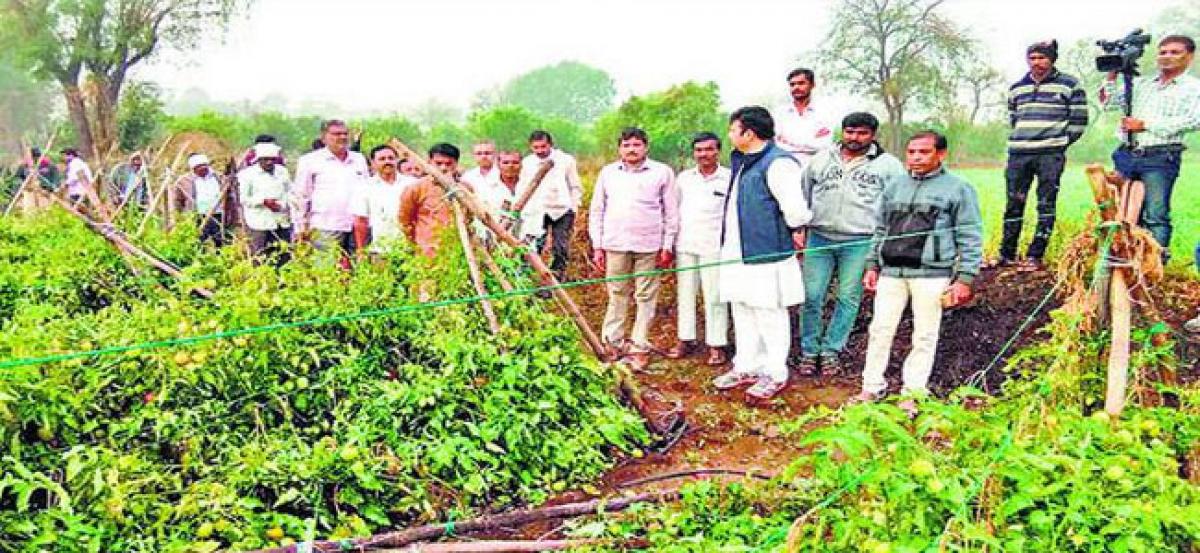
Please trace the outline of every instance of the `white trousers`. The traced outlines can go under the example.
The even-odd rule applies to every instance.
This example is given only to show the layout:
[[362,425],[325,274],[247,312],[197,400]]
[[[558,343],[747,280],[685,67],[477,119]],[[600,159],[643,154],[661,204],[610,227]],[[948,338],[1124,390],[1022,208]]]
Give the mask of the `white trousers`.
[[[720,267],[714,264],[720,260],[719,255],[707,256],[685,253],[678,254],[677,267],[684,269],[676,273],[677,284],[678,337],[682,341],[693,341],[697,339],[696,304],[696,297],[698,293],[702,294],[705,324],[705,343],[711,347],[723,347],[728,345],[729,304],[719,302],[719,277]],[[698,269],[686,269],[701,265],[705,267]]]
[[950,283],[949,277],[931,278],[903,278],[880,276],[874,302],[874,314],[869,329],[869,338],[863,377],[863,391],[879,394],[884,392],[887,384],[884,376],[890,357],[896,331],[904,311],[911,299],[913,318],[912,348],[903,365],[903,393],[924,393],[932,370],[939,336],[942,313],[941,297]]
[[785,382],[788,378],[787,360],[791,343],[791,320],[787,307],[755,307],[736,301],[731,307],[735,330],[736,353],[733,362],[734,370],[742,373],[769,377],[773,382]]

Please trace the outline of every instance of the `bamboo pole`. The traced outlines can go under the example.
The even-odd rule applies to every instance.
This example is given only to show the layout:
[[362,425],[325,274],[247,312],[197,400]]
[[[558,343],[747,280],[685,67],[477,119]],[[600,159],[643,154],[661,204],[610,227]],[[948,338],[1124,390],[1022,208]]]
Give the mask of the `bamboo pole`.
[[471,236],[472,245],[480,252],[484,265],[493,275],[499,283],[503,292],[512,292],[514,287],[504,274],[502,269],[495,260],[491,253],[478,237],[478,236],[472,233]]
[[[67,201],[55,195],[45,193],[46,196],[50,197],[52,202],[56,203],[82,222],[91,230],[102,236],[121,252],[138,257],[165,274],[178,279],[183,279],[184,275],[179,268],[141,249],[125,239],[122,233],[110,224],[103,224],[97,223],[76,209]],[[213,291],[198,287],[193,289],[194,293],[206,299],[212,299]]]
[[139,225],[135,236],[141,236],[148,221],[153,214],[161,199],[169,205],[164,205],[163,215],[163,219],[165,223],[169,224],[171,207],[169,204],[169,187],[173,186],[176,179],[174,168],[179,164],[183,156],[187,153],[190,148],[191,140],[185,142],[175,156],[170,164],[163,169],[164,175],[162,183],[157,192],[151,200],[142,220]]
[[[163,145],[155,153],[153,158],[146,156],[143,152],[142,156],[143,169],[145,173],[144,185],[147,189],[145,193],[148,202],[150,193],[149,186],[150,181],[149,177],[150,159],[159,159],[168,144],[168,141],[164,141]],[[116,212],[113,216],[114,220],[118,219],[123,211],[130,201],[133,193],[123,198]]]
[[[214,216],[218,207],[224,208],[226,203],[226,196],[231,186],[237,178],[234,176],[226,176],[219,192],[217,200],[214,204],[205,214],[200,223],[199,227],[202,231],[204,227]],[[221,233],[224,234],[225,228],[225,221],[226,217],[224,211],[221,223]],[[213,170],[210,165],[210,172]]]
[[512,210],[516,212],[522,211],[540,186],[545,177],[554,166],[554,162],[551,158],[540,163],[539,168],[532,178],[530,184],[512,206]]
[[608,357],[605,348],[578,307],[565,291],[560,287],[557,279],[545,264],[539,255],[516,238],[495,219],[490,212],[472,192],[465,189],[430,163],[416,152],[397,139],[393,138],[387,143],[411,160],[427,174],[433,176],[436,182],[474,217],[478,219],[495,234],[498,240],[522,251],[526,260],[543,281],[549,283],[552,293],[564,306],[570,316],[579,329],[589,347],[599,359],[607,361]]
[[39,168],[42,162],[47,158],[49,150],[52,148],[57,136],[57,128],[52,134],[41,154],[37,160],[33,160],[29,170],[30,172],[17,190],[3,214],[4,216],[8,216],[25,190],[31,182],[36,181],[40,176]]
[[471,239],[469,229],[461,207],[458,202],[451,202],[457,228],[464,255],[467,261],[470,277],[477,295],[481,297],[480,305],[493,335],[498,335],[501,329],[491,301],[485,298],[488,294],[475,253]]

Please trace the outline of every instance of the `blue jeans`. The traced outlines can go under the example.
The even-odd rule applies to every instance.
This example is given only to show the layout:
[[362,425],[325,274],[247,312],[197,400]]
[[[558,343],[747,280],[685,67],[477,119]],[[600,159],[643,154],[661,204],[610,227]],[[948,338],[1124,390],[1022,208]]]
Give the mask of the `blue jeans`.
[[1152,233],[1155,238],[1164,249],[1164,257],[1169,257],[1169,248],[1172,231],[1170,216],[1170,199],[1174,184],[1179,174],[1182,152],[1160,151],[1143,155],[1137,155],[1125,149],[1119,149],[1114,152],[1112,157],[1118,172],[1126,178],[1143,181],[1145,188],[1145,198],[1140,217],[1139,223]]
[[[870,239],[866,237],[843,241],[832,240],[814,232],[809,232],[803,260],[803,276],[805,292],[801,324],[801,345],[803,354],[809,356],[838,354],[844,349],[860,308],[863,294],[862,278],[871,249]],[[828,327],[823,329],[823,309],[828,295],[831,279],[836,273],[837,279],[836,304]]]

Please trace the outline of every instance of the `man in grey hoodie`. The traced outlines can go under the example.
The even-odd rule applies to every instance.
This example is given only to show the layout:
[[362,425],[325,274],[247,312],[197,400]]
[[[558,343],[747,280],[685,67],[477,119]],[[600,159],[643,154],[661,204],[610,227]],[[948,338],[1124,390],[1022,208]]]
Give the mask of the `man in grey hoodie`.
[[[884,191],[881,212],[874,234],[876,241],[863,282],[865,289],[876,294],[863,377],[863,388],[856,401],[870,401],[878,398],[886,389],[885,373],[897,326],[911,298],[913,317],[912,348],[903,366],[903,393],[923,395],[934,363],[943,309],[963,304],[972,297],[972,285],[982,262],[982,227],[979,203],[974,188],[964,180],[947,172],[943,165],[948,151],[946,137],[934,131],[922,131],[909,139],[906,150],[906,163],[910,176]],[[916,403],[910,397],[899,404],[902,409],[915,414]]]
[[[868,258],[884,191],[906,177],[904,166],[896,157],[884,151],[875,140],[880,121],[872,113],[851,113],[842,120],[842,141],[817,153],[803,171],[802,184],[814,216],[807,227],[806,248],[803,259],[803,273],[806,299],[801,320],[801,343],[803,354],[797,372],[802,376],[813,376],[819,373],[836,374],[840,371],[840,354],[844,349],[858,313],[863,295],[862,278]],[[837,275],[836,304],[828,326],[823,326],[823,312],[829,292],[830,282]]]

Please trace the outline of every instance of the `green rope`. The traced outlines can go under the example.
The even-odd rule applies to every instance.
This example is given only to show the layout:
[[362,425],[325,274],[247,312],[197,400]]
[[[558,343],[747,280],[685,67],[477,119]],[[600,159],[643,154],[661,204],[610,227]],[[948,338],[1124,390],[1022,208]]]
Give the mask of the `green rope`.
[[[509,291],[376,309],[337,315],[282,322],[180,338],[168,339],[57,354],[21,358],[0,362],[0,369],[24,367],[132,352],[190,345],[199,343],[278,331],[390,316],[432,309],[463,305],[572,288],[703,269],[707,268],[765,260],[773,260],[793,255],[874,244],[874,237],[817,247],[807,247],[802,250],[791,250],[736,259],[722,260],[682,267],[676,267],[579,280],[555,285],[516,289]],[[884,241],[975,227],[975,225],[960,225],[944,229],[900,234],[884,237]]]

